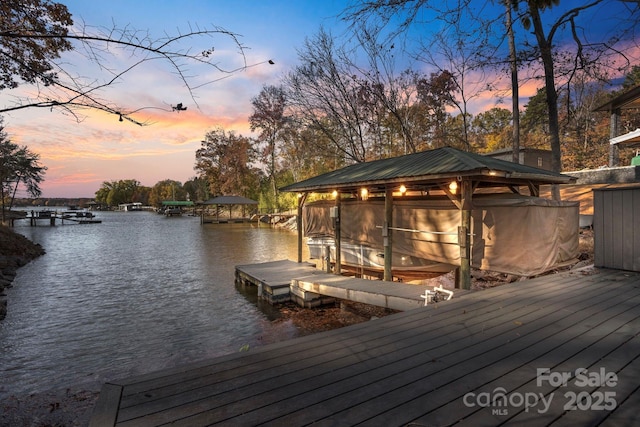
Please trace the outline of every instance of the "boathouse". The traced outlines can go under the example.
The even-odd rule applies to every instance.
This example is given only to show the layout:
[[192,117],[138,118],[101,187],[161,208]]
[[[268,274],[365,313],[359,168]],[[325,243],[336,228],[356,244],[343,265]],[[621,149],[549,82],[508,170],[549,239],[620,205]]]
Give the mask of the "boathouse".
[[[250,220],[247,216],[247,211],[255,210],[258,204],[257,201],[240,196],[226,195],[228,196],[219,196],[208,200],[202,203],[204,206],[214,206],[214,217],[209,217],[205,215],[205,209],[202,210],[201,222],[204,223],[246,222]],[[233,211],[235,207],[240,207],[241,210],[241,214],[238,218],[233,216]],[[228,209],[228,217],[221,215],[221,211],[226,208]]]
[[[299,192],[298,221],[298,258],[301,262],[302,236],[326,236],[334,239],[335,273],[341,274],[343,262],[342,244],[360,244],[372,247],[380,252],[384,268],[383,280],[393,280],[393,258],[399,256],[416,256],[457,268],[457,286],[466,290],[470,288],[471,267],[524,275],[534,275],[574,259],[578,252],[579,203],[540,199],[540,186],[575,182],[575,178],[543,169],[462,151],[451,147],[437,149],[391,158],[355,164],[283,187],[282,191]],[[305,204],[311,193],[325,194],[325,201]]]

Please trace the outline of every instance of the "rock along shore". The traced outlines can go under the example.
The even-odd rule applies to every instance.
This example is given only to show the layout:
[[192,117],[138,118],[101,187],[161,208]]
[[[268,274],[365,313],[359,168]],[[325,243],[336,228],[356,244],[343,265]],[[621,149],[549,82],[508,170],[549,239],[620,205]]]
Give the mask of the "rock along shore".
[[17,273],[17,269],[45,253],[44,249],[38,244],[32,242],[25,237],[15,232],[6,226],[0,225],[0,320],[6,316],[7,310],[7,298],[4,292],[5,288],[10,287]]

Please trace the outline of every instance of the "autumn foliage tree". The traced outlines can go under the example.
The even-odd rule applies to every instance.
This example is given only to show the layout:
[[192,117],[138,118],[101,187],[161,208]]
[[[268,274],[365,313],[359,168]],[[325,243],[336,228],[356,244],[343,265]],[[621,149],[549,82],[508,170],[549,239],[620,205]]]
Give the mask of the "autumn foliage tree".
[[19,186],[24,185],[28,194],[33,197],[38,197],[41,193],[39,185],[42,182],[46,168],[39,163],[39,156],[26,148],[28,147],[21,147],[11,142],[0,120],[0,202],[2,223],[6,222],[6,216],[5,207],[11,208]]
[[70,51],[73,47],[70,41],[66,38],[69,34],[69,28],[73,23],[72,16],[63,4],[39,0],[4,1],[0,5],[0,90],[15,88],[24,83],[33,84],[40,84],[48,86],[60,81],[55,62],[63,51]]
[[279,149],[278,143],[282,142],[288,121],[288,117],[285,115],[286,101],[286,94],[283,88],[276,86],[270,85],[263,87],[260,93],[252,99],[253,112],[249,118],[250,126],[252,131],[259,131],[258,142],[261,146],[259,150],[263,163],[267,165],[267,172],[271,185],[272,194],[274,202],[274,208],[278,210],[278,188],[277,184]]
[[138,202],[147,205],[150,191],[149,187],[142,186],[138,180],[132,179],[120,179],[122,180],[107,181],[103,182],[100,188],[95,194],[96,202],[112,207],[115,207],[121,204]]
[[150,206],[160,207],[163,201],[175,200],[180,201],[186,200],[187,192],[184,188],[181,182],[169,179],[165,179],[155,184],[151,189],[149,195],[148,202]]
[[255,153],[249,138],[239,135],[232,131],[227,132],[223,128],[218,128],[207,133],[196,153],[196,159],[195,170],[199,173],[199,178],[208,181],[210,195],[214,196],[223,195],[237,195],[250,198],[256,196],[252,193],[258,189],[260,172],[252,165],[255,159]]

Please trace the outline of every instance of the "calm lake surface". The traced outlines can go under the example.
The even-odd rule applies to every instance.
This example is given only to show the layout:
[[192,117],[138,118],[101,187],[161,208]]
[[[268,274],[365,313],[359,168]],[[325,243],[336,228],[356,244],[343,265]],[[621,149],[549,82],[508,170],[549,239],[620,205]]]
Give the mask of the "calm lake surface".
[[[253,347],[294,337],[297,331],[290,323],[270,321],[278,314],[263,304],[257,304],[255,295],[242,294],[234,285],[235,265],[257,263],[280,259],[297,260],[297,238],[295,233],[263,226],[239,224],[201,225],[198,218],[185,216],[169,218],[149,212],[97,212],[102,224],[47,226],[29,227],[26,221],[14,229],[43,246],[47,253],[19,270],[12,289],[8,289],[8,315],[0,324],[0,399],[10,396],[78,385],[98,389],[104,381],[147,372],[239,351],[245,345]],[[309,259],[305,248],[304,259]]]

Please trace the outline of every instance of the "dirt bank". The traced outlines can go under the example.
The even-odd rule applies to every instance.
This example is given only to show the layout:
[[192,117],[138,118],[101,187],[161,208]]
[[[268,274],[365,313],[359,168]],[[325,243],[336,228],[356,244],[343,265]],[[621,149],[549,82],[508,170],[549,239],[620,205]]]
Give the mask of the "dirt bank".
[[5,226],[0,225],[0,320],[5,317],[7,310],[7,301],[4,289],[10,286],[17,273],[17,269],[22,266],[41,255],[45,253],[44,249],[38,244],[33,243],[25,237],[17,233]]

